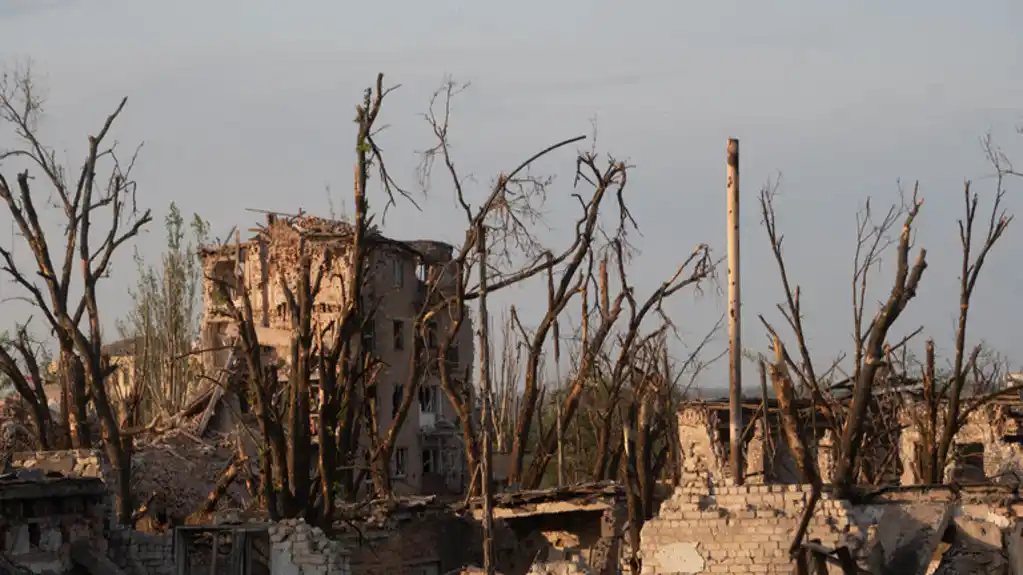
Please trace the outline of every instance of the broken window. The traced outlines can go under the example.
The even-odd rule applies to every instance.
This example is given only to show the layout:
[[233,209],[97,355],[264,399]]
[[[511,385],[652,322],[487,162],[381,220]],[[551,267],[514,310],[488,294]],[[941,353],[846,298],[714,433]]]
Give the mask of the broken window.
[[447,363],[449,368],[456,368],[459,364],[459,350],[457,345],[452,344],[447,347],[445,354],[445,360]]
[[957,463],[956,468],[955,479],[962,481],[977,482],[983,482],[985,479],[984,466],[984,445],[981,443],[961,443],[956,445],[955,454]]
[[440,463],[436,449],[422,449],[422,474],[435,473],[439,473],[441,472],[439,464]]
[[404,338],[405,322],[402,320],[392,320],[393,340],[393,348],[396,350],[404,350]]
[[396,416],[403,398],[403,384],[395,384],[394,389],[392,396],[392,418]]
[[[364,400],[364,414],[366,422],[368,426],[372,426],[373,418],[373,407],[376,402],[378,406],[377,397],[368,395]],[[374,393],[375,394],[376,387],[374,386]]]
[[404,261],[400,258],[396,257],[392,259],[392,272],[393,286],[397,288],[403,287],[404,283]]
[[[214,279],[210,283],[212,300],[215,305],[226,305],[228,296],[233,298],[237,289],[238,279],[238,264],[233,260],[225,260],[215,262],[211,275]],[[224,293],[224,288],[227,288],[227,294]]]
[[427,325],[426,341],[428,349],[432,350],[436,350],[438,346],[438,341],[437,336],[438,326],[436,321],[429,321]]
[[364,350],[370,352],[374,350],[375,340],[375,326],[372,320],[369,320],[362,330],[361,338],[362,340],[362,346]]
[[405,477],[407,472],[407,458],[408,452],[407,448],[401,447],[395,448],[394,459],[393,476],[400,478]]
[[436,413],[438,407],[439,391],[437,386],[422,386],[419,391],[419,397],[421,412],[424,413]]

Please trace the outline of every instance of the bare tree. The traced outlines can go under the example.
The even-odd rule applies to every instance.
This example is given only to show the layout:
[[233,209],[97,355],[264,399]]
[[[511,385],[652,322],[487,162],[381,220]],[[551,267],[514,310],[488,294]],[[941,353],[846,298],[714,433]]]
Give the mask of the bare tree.
[[500,454],[508,451],[510,439],[514,429],[514,419],[518,409],[519,399],[517,386],[522,374],[522,363],[523,347],[515,336],[513,319],[510,314],[501,321],[501,351],[490,403],[492,407],[490,414],[494,431],[495,450]]
[[[487,255],[491,263],[487,291],[491,294],[548,270],[570,259],[575,262],[580,251],[585,255],[587,237],[579,232],[596,227],[596,214],[605,189],[599,190],[599,196],[584,205],[584,215],[576,224],[577,235],[573,245],[556,256],[540,247],[528,224],[537,217],[535,205],[544,199],[551,179],[528,176],[528,168],[538,159],[560,148],[582,140],[582,136],[559,142],[532,155],[507,174],[500,175],[478,208],[470,207],[468,194],[454,161],[448,134],[452,100],[464,87],[449,81],[436,93],[426,116],[438,143],[423,154],[422,175],[424,183],[430,179],[434,163],[440,158],[455,190],[457,204],[466,217],[466,237],[449,266],[454,285],[454,295],[440,298],[426,314],[426,318],[443,317],[447,327],[438,339],[437,361],[440,384],[461,422],[468,468],[474,471],[478,466],[479,444],[475,431],[475,399],[465,374],[452,374],[444,358],[467,320],[466,304],[480,297],[480,286],[472,282],[470,273],[478,257],[475,248],[477,233],[485,228],[489,239]],[[528,434],[529,424],[522,424],[523,413],[531,417],[535,408],[537,388],[535,380],[522,399],[513,448],[513,458],[521,466],[523,433]],[[574,278],[566,277],[561,309],[568,301]],[[513,265],[513,251],[525,254],[527,261],[521,265]],[[513,475],[517,467],[513,462]]]
[[[853,346],[851,376],[838,382],[832,375],[844,357],[840,356],[823,375],[814,369],[803,329],[799,287],[792,288],[781,250],[782,240],[775,223],[772,188],[765,189],[760,200],[764,223],[778,266],[786,299],[779,309],[794,334],[799,361],[790,356],[771,325],[761,318],[770,333],[775,336],[779,357],[774,372],[780,395],[785,390],[787,378],[798,381],[830,428],[842,436],[837,459],[836,482],[848,488],[858,477],[875,482],[891,475],[897,455],[896,438],[900,428],[896,415],[906,411],[921,432],[923,456],[918,462],[923,480],[938,483],[950,457],[949,448],[969,413],[985,405],[999,390],[989,390],[966,400],[967,383],[974,380],[974,387],[989,387],[992,380],[1002,375],[997,363],[990,370],[978,367],[982,346],[967,347],[966,338],[970,304],[981,269],[991,249],[1003,235],[1012,219],[1002,207],[1004,177],[1012,173],[1007,161],[986,139],[986,151],[997,172],[995,197],[982,240],[977,240],[974,233],[979,199],[968,181],[964,190],[965,213],[959,224],[962,248],[959,309],[952,367],[947,377],[936,373],[933,340],[927,341],[924,363],[914,363],[906,344],[923,329],[913,330],[896,342],[887,341],[890,328],[914,296],[926,265],[926,252],[921,249],[914,263],[910,264],[912,225],[922,205],[915,188],[910,205],[892,207],[879,218],[874,218],[869,200],[857,219],[857,239],[852,278]],[[866,314],[869,275],[889,246],[895,246],[895,282],[887,299],[868,322]],[[904,392],[905,384],[922,383],[922,398]],[[851,406],[835,392],[852,387]],[[896,241],[889,234],[901,218],[904,223]],[[792,439],[805,441],[798,432]],[[919,368],[919,377],[911,373]]]
[[959,282],[959,302],[951,370],[948,374],[940,374],[935,365],[935,347],[932,339],[926,342],[924,360],[918,377],[912,377],[906,356],[900,359],[889,354],[889,363],[904,373],[907,380],[916,380],[922,382],[922,402],[912,398],[912,404],[903,406],[920,432],[922,456],[917,460],[919,475],[924,482],[937,483],[943,481],[943,472],[955,454],[949,454],[955,437],[971,413],[987,404],[993,397],[1006,391],[1001,385],[1005,372],[1000,361],[985,354],[983,345],[967,346],[967,331],[971,301],[983,266],[992,248],[1000,240],[1014,217],[1006,213],[1002,203],[1005,193],[1004,178],[1012,172],[1007,161],[988,138],[984,141],[988,158],[996,170],[995,191],[983,236],[978,240],[975,233],[979,196],[968,181],[963,188],[964,216],[958,222],[961,251],[961,262]]
[[[29,73],[4,75],[0,83],[0,120],[12,126],[21,145],[0,153],[0,162],[20,160],[28,163],[54,195],[65,219],[64,246],[52,245],[41,221],[37,207],[41,193],[32,188],[33,177],[28,169],[15,177],[16,189],[0,174],[0,195],[35,261],[31,267],[19,264],[11,248],[0,248],[3,271],[26,292],[26,300],[38,309],[56,334],[61,354],[61,369],[71,391],[75,420],[72,431],[78,445],[87,446],[92,442],[85,421],[86,407],[90,400],[98,416],[105,450],[118,477],[117,507],[119,520],[128,523],[132,514],[130,495],[131,450],[129,438],[122,437],[115,414],[108,397],[105,381],[112,370],[102,352],[101,318],[96,294],[99,281],[107,276],[114,253],[152,219],[149,210],[138,212],[135,207],[136,183],[130,178],[135,156],[125,165],[121,164],[113,147],[105,147],[104,140],[128,100],[123,99],[95,136],[90,136],[88,150],[76,181],[69,180],[67,172],[56,160],[56,154],[39,140],[35,129],[43,106]],[[81,297],[76,304],[71,298],[76,257],[79,265]],[[106,229],[94,230],[94,223],[104,213],[101,220]],[[54,250],[64,251],[63,261],[54,260]],[[109,170],[106,176],[96,179],[100,168]],[[75,367],[80,363],[84,377],[78,378]],[[84,330],[81,326],[82,319],[87,319],[88,325]]]
[[[869,268],[876,263],[884,244],[884,232],[893,225],[896,212],[891,211],[873,228],[864,222],[869,221],[869,211],[860,220],[853,280],[853,307],[856,349],[851,406],[847,412],[835,399],[827,382],[837,368],[841,358],[822,374],[817,373],[806,342],[807,338],[802,322],[799,287],[792,288],[782,252],[782,238],[777,229],[773,201],[775,190],[769,186],[761,193],[761,210],[764,224],[778,267],[785,295],[785,304],[777,307],[795,335],[801,361],[796,361],[787,351],[775,329],[761,316],[762,322],[776,340],[777,352],[785,366],[775,365],[775,377],[787,378],[794,373],[830,426],[841,437],[836,478],[838,485],[849,486],[854,482],[862,444],[879,369],[883,363],[888,331],[915,295],[926,264],[926,251],[921,249],[914,264],[910,265],[909,254],[912,247],[912,224],[922,204],[915,189],[909,206],[906,210],[901,233],[896,246],[896,266],[894,284],[888,298],[867,325],[863,326],[863,302]],[[796,422],[788,422],[787,427],[795,426]]]
[[54,427],[40,367],[40,359],[45,357],[41,345],[28,334],[27,323],[16,326],[16,335],[12,338],[4,334],[0,336],[0,374],[4,375],[18,393],[20,398],[27,404],[34,426],[39,448],[43,450],[50,450],[58,438],[53,437]]

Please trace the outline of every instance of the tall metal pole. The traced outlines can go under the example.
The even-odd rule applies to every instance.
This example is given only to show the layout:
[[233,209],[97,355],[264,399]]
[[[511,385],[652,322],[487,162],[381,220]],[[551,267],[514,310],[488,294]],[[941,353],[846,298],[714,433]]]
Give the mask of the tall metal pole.
[[739,168],[739,143],[737,139],[732,138],[727,141],[727,203],[728,225],[727,239],[728,247],[729,351],[729,362],[730,462],[731,471],[736,485],[741,485],[743,481],[742,433],[741,380],[741,364],[742,358],[741,335],[740,251]]
[[494,575],[496,568],[493,546],[493,519],[492,472],[491,468],[492,458],[491,439],[492,435],[491,424],[491,383],[488,328],[489,324],[487,305],[487,273],[486,266],[487,254],[485,226],[480,223],[476,230],[476,246],[479,270],[479,323],[480,384],[483,397],[482,424],[482,442],[481,481],[483,504],[483,540],[484,569],[488,575]]

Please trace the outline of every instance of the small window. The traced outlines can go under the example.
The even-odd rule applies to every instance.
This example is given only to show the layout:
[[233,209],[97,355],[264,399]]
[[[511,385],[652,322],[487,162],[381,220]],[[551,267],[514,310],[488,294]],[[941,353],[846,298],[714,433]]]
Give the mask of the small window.
[[437,386],[425,386],[420,388],[419,395],[420,407],[422,413],[436,413],[438,408],[438,403],[439,395]]
[[405,346],[404,341],[405,322],[402,320],[392,320],[393,340],[393,346],[395,350],[403,350]]
[[400,478],[405,477],[407,473],[407,448],[401,447],[395,449],[394,458],[394,463],[393,476]]
[[[377,397],[368,394],[364,401],[364,414],[367,426],[372,426],[373,420],[373,409],[375,403],[378,408],[378,414],[379,412],[379,402]],[[373,393],[376,394],[376,388],[374,385],[373,389]]]
[[431,473],[440,473],[439,460],[436,449],[422,449],[422,471],[424,474]]
[[427,322],[427,328],[426,339],[427,347],[432,350],[436,350],[438,346],[438,342],[437,335],[438,327],[437,322],[433,321]]
[[404,283],[404,266],[405,262],[400,258],[392,258],[392,270],[393,286],[397,288],[403,287]]
[[956,467],[955,474],[955,479],[962,481],[977,482],[982,482],[985,480],[984,457],[984,445],[981,443],[962,443],[955,446]]
[[459,350],[457,345],[452,344],[447,347],[445,354],[445,359],[449,367],[455,367],[459,365]]
[[421,282],[427,282],[429,278],[429,265],[425,263],[420,263],[416,269],[416,275],[417,279]]
[[375,342],[375,327],[373,321],[369,320],[362,331],[362,345],[365,351],[370,351],[374,350]]
[[367,426],[372,426],[373,421],[372,410],[372,406],[371,402],[367,399],[364,403],[364,415],[365,421]]
[[392,396],[392,418],[394,418],[397,414],[402,401],[404,392],[402,384],[395,384]]

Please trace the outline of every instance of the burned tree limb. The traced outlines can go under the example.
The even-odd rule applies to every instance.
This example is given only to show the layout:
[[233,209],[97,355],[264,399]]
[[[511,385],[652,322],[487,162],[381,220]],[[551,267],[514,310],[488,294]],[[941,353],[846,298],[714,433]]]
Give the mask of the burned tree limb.
[[876,376],[884,358],[884,347],[889,330],[915,294],[926,266],[926,250],[921,249],[915,262],[911,265],[909,259],[912,236],[912,226],[923,202],[917,198],[917,191],[915,187],[911,206],[905,219],[897,248],[895,281],[888,299],[872,320],[864,353],[863,366],[854,384],[851,409],[844,423],[841,441],[840,457],[836,474],[836,483],[846,490],[854,483],[860,448],[866,422],[868,404],[871,398]]
[[799,425],[800,417],[794,403],[795,398],[792,383],[787,371],[784,359],[784,350],[780,339],[774,336],[775,362],[767,368],[773,384],[779,407],[781,421],[786,443],[793,457],[804,482],[816,486],[821,483],[820,473],[799,431]]
[[[116,500],[118,521],[130,522],[133,507],[130,500],[131,440],[120,435],[119,424],[107,394],[105,380],[110,370],[102,353],[101,320],[96,294],[99,281],[105,277],[115,252],[153,219],[149,210],[138,212],[135,202],[136,184],[130,177],[137,152],[125,166],[121,164],[113,148],[104,148],[104,140],[128,101],[123,98],[95,136],[90,136],[88,150],[76,184],[67,180],[65,170],[56,163],[56,154],[38,139],[35,129],[42,106],[29,74],[16,74],[13,78],[4,76],[0,85],[0,120],[12,127],[23,146],[0,154],[0,159],[25,158],[44,176],[43,180],[56,196],[65,218],[63,262],[54,261],[53,255],[56,251],[43,227],[36,206],[42,192],[33,190],[29,170],[16,175],[16,191],[0,173],[0,196],[34,259],[34,270],[20,268],[10,248],[0,247],[0,269],[28,293],[28,299],[40,310],[57,337],[60,348],[60,371],[74,404],[67,412],[76,419],[71,427],[73,443],[77,446],[91,446],[92,439],[84,420],[90,400],[98,416],[105,451],[118,476]],[[110,162],[109,175],[97,181],[97,175],[103,162]],[[94,227],[93,219],[104,213],[104,231]],[[80,269],[80,281],[72,285],[76,258]],[[76,304],[70,300],[72,290],[83,294]],[[99,237],[98,247],[92,245],[94,231]],[[88,327],[82,330],[81,319],[87,319]],[[42,288],[34,279],[37,274],[42,280]]]

